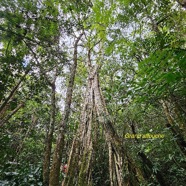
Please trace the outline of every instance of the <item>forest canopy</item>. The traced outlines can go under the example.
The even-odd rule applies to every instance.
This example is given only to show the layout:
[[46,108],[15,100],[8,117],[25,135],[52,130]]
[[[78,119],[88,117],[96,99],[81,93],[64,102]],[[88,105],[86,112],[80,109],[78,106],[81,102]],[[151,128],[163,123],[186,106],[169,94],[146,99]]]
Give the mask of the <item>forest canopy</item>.
[[5,186],[127,186],[186,186],[186,32],[186,0],[69,0],[0,0],[0,160],[0,185]]

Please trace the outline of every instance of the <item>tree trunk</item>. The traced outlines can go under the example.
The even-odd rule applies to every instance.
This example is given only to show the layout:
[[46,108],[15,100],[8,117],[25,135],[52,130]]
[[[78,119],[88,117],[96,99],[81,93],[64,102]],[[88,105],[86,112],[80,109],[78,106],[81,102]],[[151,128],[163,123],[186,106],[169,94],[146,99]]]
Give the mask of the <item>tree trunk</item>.
[[[77,184],[78,186],[82,186],[87,185],[88,181],[89,182],[91,183],[90,178],[90,171],[91,173],[90,167],[92,156],[92,141],[91,137],[92,127],[93,117],[94,101],[93,103],[94,98],[92,86],[92,82],[89,78],[89,82],[87,86],[86,96],[85,97],[85,102],[82,111],[81,116],[81,120],[78,131],[78,135],[75,137],[71,151],[72,153],[69,158],[68,167],[68,173],[62,185],[66,186],[68,185]],[[77,175],[77,179],[74,179],[74,175]],[[75,165],[76,167],[78,164],[78,169],[75,169]],[[82,149],[79,151],[80,147]]]
[[166,116],[167,117],[168,125],[167,123],[166,127],[170,128],[170,129],[172,133],[176,139],[176,142],[178,146],[182,153],[186,156],[186,142],[184,138],[184,131],[175,125],[175,122],[171,115],[166,102],[162,100],[161,102]]
[[109,152],[109,170],[110,182],[110,186],[114,186],[113,183],[113,160],[112,149],[110,141],[108,144]]
[[24,105],[24,103],[20,103],[13,111],[4,118],[3,118],[1,122],[0,120],[0,126],[2,126],[10,120],[8,119],[12,119],[10,118],[20,110],[18,109],[21,109]]
[[73,89],[75,76],[76,72],[77,62],[77,51],[78,43],[81,38],[83,34],[82,32],[75,42],[74,49],[74,54],[73,63],[74,61],[72,68],[71,67],[70,77],[67,90],[65,103],[65,107],[63,115],[62,121],[59,127],[59,133],[57,139],[56,147],[54,151],[53,160],[51,169],[50,174],[50,181],[49,185],[52,186],[58,186],[59,184],[60,166],[62,158],[62,152],[64,145],[64,138],[66,127],[68,120],[70,112],[70,108],[71,104]]
[[[159,171],[158,171],[155,173],[153,171],[153,163],[143,152],[139,152],[138,155],[141,159],[143,164],[142,172],[143,170],[143,175],[146,180],[150,179],[151,175],[155,174],[154,175],[155,175],[157,180],[160,184],[162,186],[166,186],[166,183],[163,177],[161,172]],[[130,124],[133,134],[136,134],[135,126],[134,126],[133,122],[131,122],[131,126]],[[136,137],[135,140],[138,144],[139,142],[137,138]]]
[[31,68],[27,69],[25,73],[21,78],[17,84],[11,91],[9,95],[5,100],[0,107],[0,113],[2,117],[3,115],[6,111],[8,109],[5,109],[10,100],[13,98],[20,85],[24,80],[27,74],[29,73],[30,69]]
[[[92,134],[91,136],[92,130],[90,130],[96,128],[91,126],[93,122],[92,115],[94,114],[98,116],[98,121],[102,126],[105,132],[105,138],[110,148],[110,159],[113,158],[113,164],[110,160],[110,172],[111,184],[118,186],[123,186],[122,167],[122,153],[123,153],[121,140],[117,134],[115,130],[108,114],[104,100],[99,85],[98,70],[98,66],[93,67],[95,68],[90,68],[89,73],[88,83],[86,93],[85,101],[82,113],[81,122],[79,126],[78,134],[75,140],[75,145],[73,145],[74,150],[71,150],[75,153],[69,158],[71,159],[75,157],[76,161],[71,161],[68,172],[67,176],[63,182],[62,186],[71,186],[72,184],[82,186],[87,185],[87,186],[91,185],[91,182],[88,182],[89,178],[90,178],[92,154],[93,149],[92,148]],[[75,162],[78,168],[76,173],[72,174],[74,168]],[[112,182],[112,175],[113,173],[114,175],[116,185]],[[113,166],[115,170],[112,174],[111,168]],[[78,154],[76,149],[80,149]],[[77,180],[72,182],[71,180]],[[78,176],[75,178],[73,177]]]
[[[152,175],[153,173],[153,169],[152,171],[153,167],[153,164],[149,159],[143,152],[139,152],[138,154],[142,160],[143,164],[145,164],[148,168],[150,171]],[[154,173],[156,177],[157,180],[161,186],[165,186],[168,184],[166,184],[161,172],[160,171],[156,171],[158,172]],[[146,174],[150,174],[147,172],[145,171],[147,170],[144,170]]]
[[49,182],[50,168],[51,151],[52,147],[53,134],[55,125],[55,121],[56,107],[56,102],[55,93],[56,95],[55,86],[55,81],[51,84],[54,86],[51,86],[52,90],[51,101],[51,118],[50,123],[46,136],[46,140],[45,151],[43,163],[43,186],[49,186]]

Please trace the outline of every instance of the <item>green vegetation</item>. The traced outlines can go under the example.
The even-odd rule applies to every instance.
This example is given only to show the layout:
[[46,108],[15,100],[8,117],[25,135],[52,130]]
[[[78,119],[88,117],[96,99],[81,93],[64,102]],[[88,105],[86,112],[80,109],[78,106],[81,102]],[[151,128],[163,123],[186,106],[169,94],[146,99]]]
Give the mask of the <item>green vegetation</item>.
[[[186,4],[184,0],[115,0],[68,0],[0,0],[0,160],[0,185],[5,186],[117,186],[186,186],[186,36],[185,32],[186,20]],[[67,171],[63,169],[67,163]]]

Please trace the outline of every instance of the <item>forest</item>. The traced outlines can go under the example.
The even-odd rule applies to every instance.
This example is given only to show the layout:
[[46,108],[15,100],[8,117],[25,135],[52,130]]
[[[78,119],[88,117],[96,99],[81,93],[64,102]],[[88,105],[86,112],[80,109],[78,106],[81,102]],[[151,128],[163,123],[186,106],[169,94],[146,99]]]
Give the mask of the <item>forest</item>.
[[186,186],[186,0],[180,0],[23,0],[0,0],[0,186]]

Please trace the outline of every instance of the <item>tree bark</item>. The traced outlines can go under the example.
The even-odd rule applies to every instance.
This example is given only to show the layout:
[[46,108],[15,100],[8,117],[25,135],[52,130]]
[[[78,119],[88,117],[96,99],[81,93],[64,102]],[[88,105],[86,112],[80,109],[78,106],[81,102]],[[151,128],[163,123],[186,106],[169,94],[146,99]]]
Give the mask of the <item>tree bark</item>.
[[[84,105],[81,114],[81,119],[78,131],[78,133],[74,140],[71,152],[73,153],[69,156],[69,160],[68,167],[69,167],[67,176],[63,182],[62,185],[66,186],[69,185],[69,186],[73,184],[74,185],[83,186],[88,184],[88,181],[90,185],[91,183],[91,178],[90,176],[91,168],[90,168],[92,156],[92,137],[91,139],[92,131],[93,114],[94,104],[94,98],[92,86],[92,81],[93,80],[89,79],[87,87]],[[76,175],[78,179],[74,179],[74,175]],[[75,166],[77,167],[78,164],[78,170]],[[73,160],[72,158],[73,155]]]
[[[50,122],[46,136],[45,152],[44,156],[43,165],[43,186],[48,186],[49,184],[50,167],[51,152],[52,146],[53,135],[55,124],[56,105],[56,98],[55,93],[56,95],[55,79],[51,87],[52,91],[51,98],[51,117]],[[56,80],[56,77],[55,78]]]
[[173,135],[176,139],[176,142],[178,146],[182,153],[186,156],[186,141],[185,141],[182,129],[178,128],[180,127],[175,126],[175,124],[174,120],[171,115],[167,105],[165,101],[162,100],[161,102],[166,116],[168,123],[166,126],[166,127],[170,128],[171,131]]
[[65,107],[63,115],[62,121],[59,127],[59,133],[57,139],[56,147],[54,151],[53,160],[50,173],[50,178],[49,185],[52,186],[58,186],[59,184],[60,167],[62,156],[62,152],[64,145],[64,138],[66,127],[68,120],[70,112],[70,108],[71,104],[73,89],[75,76],[76,72],[77,62],[77,51],[78,43],[81,38],[83,34],[82,32],[75,42],[74,47],[74,52],[73,63],[70,74],[71,74],[70,77],[67,90],[65,103]]
[[4,110],[9,101],[13,98],[20,85],[24,80],[27,74],[29,73],[30,69],[31,68],[27,69],[25,73],[21,78],[17,84],[11,91],[9,95],[5,100],[0,107],[0,112],[1,116],[3,111],[3,113],[7,111],[5,110]]
[[[75,144],[73,148],[80,149],[77,156],[77,150],[73,150],[74,154],[72,155],[76,162],[72,161],[69,165],[69,171],[62,185],[65,186],[71,186],[72,183],[81,186],[87,185],[91,185],[91,182],[88,182],[90,175],[91,168],[92,152],[95,149],[92,149],[92,137],[91,132],[92,134],[91,127],[93,130],[92,123],[93,123],[92,116],[95,113],[98,117],[99,122],[102,126],[105,132],[105,138],[110,148],[109,153],[110,158],[110,172],[111,184],[118,186],[123,186],[122,167],[122,152],[123,154],[122,146],[122,142],[115,130],[109,116],[99,85],[98,70],[98,66],[93,67],[95,68],[90,68],[89,73],[88,82],[85,100],[84,106],[82,112],[81,122],[79,126],[78,134],[75,140]],[[76,173],[72,174],[74,168],[75,162],[78,168]],[[71,185],[69,184],[71,180],[76,180],[77,180],[73,182],[71,181]],[[111,171],[113,167],[116,171]],[[113,163],[111,162],[111,158],[113,159]],[[74,178],[76,174],[77,178]],[[114,177],[115,181],[113,182]]]
[[[161,172],[159,171],[158,171],[155,173],[153,173],[153,163],[143,152],[139,152],[138,155],[141,158],[142,162],[144,165],[142,169],[143,171],[143,175],[146,180],[148,180],[151,176],[153,174],[155,175],[157,180],[160,184],[161,186],[165,186],[167,185],[164,178],[163,177]],[[133,134],[136,134],[135,126],[134,126],[133,122],[131,122],[131,126],[130,124]],[[135,141],[139,144],[139,140],[136,138],[135,137]]]
[[114,186],[113,183],[113,160],[112,149],[110,141],[108,144],[109,152],[109,170],[110,182],[110,186]]
[[4,120],[0,121],[0,126],[2,126],[9,121],[9,118],[10,120],[12,116],[20,110],[18,109],[21,109],[24,105],[24,103],[20,103],[11,113],[4,118],[2,119]]

